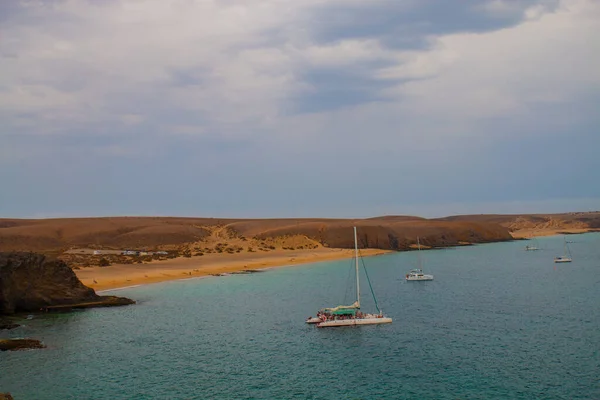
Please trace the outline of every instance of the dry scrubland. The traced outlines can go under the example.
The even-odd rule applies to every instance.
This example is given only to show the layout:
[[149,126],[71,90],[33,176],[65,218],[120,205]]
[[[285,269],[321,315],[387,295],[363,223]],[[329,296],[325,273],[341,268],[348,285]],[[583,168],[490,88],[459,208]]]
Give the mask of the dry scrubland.
[[[365,219],[227,219],[165,217],[117,217],[27,220],[19,219],[0,219],[0,251],[33,251],[58,257],[69,264],[85,284],[100,289],[181,278],[185,275],[196,276],[351,257],[353,244],[352,226],[357,225],[359,234],[359,244],[365,255],[415,248],[417,235],[425,248],[434,248],[511,240],[515,238],[569,232],[576,233],[600,228],[600,212],[545,215],[468,215],[434,219],[405,216],[390,216]],[[120,250],[167,251],[161,255],[120,255]],[[93,254],[93,249],[100,250],[101,254]]]
[[[117,217],[26,220],[22,219],[0,219],[0,251],[33,251],[60,256],[67,250],[81,248],[122,250],[126,249],[145,250],[165,250],[180,256],[200,256],[208,254],[227,254],[263,252],[278,250],[301,250],[322,248],[353,248],[352,225],[358,226],[360,247],[389,250],[404,250],[413,246],[418,235],[425,246],[439,247],[507,240],[516,237],[584,231],[600,229],[600,212],[544,215],[467,215],[433,219],[405,216],[390,216],[356,220],[344,219],[228,219],[161,217]],[[68,257],[77,259],[76,251]]]
[[431,246],[450,246],[465,243],[477,243],[511,239],[508,230],[495,223],[465,220],[457,221],[412,217],[395,216],[356,220],[334,219],[295,219],[235,220],[199,218],[143,217],[118,217],[30,220],[0,219],[0,251],[23,250],[60,254],[72,248],[165,250],[181,253],[231,253],[287,249],[298,250],[322,247],[337,248],[349,248],[353,246],[352,225],[358,226],[360,247],[394,250],[408,249],[419,235],[424,244]]

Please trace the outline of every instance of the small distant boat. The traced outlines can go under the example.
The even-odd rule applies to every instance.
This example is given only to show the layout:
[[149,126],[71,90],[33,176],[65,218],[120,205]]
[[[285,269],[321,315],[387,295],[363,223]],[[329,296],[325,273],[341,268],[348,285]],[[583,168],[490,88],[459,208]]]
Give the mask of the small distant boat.
[[424,274],[422,270],[421,251],[420,242],[419,237],[417,237],[418,251],[418,268],[412,270],[404,277],[408,281],[429,281],[433,280],[433,275]]
[[357,238],[356,227],[354,227],[355,255],[356,285],[356,300],[352,305],[346,306],[341,305],[336,307],[320,309],[317,313],[317,317],[309,317],[306,321],[306,323],[315,325],[319,328],[381,324],[392,323],[392,318],[385,317],[379,308],[372,288],[371,290],[375,303],[375,305],[379,313],[377,314],[362,313],[360,310],[360,297],[359,258],[357,243]]
[[409,281],[429,281],[433,280],[433,275],[424,274],[422,270],[420,269],[412,269],[406,276],[406,280]]
[[530,246],[529,244],[525,246],[525,250],[528,251],[533,251],[540,250],[537,240],[534,237],[533,242]]
[[572,262],[572,256],[566,240],[566,238],[564,238],[564,245],[563,256],[558,256],[554,258],[554,263],[568,263]]

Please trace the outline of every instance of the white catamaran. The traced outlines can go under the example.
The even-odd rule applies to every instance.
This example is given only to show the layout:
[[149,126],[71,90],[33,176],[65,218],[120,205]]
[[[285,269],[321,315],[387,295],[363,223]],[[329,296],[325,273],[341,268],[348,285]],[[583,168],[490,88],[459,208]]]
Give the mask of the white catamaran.
[[417,237],[418,251],[418,268],[411,270],[405,277],[407,281],[428,281],[433,280],[433,275],[428,275],[423,273],[422,269],[421,252],[419,237]]
[[572,262],[572,256],[565,237],[564,240],[564,245],[563,256],[558,256],[554,258],[554,263],[567,263]]
[[538,244],[537,239],[533,238],[533,242],[530,246],[529,244],[525,246],[525,250],[528,251],[535,251],[540,250],[540,248]]
[[354,227],[355,259],[356,281],[356,300],[352,305],[346,306],[341,305],[333,308],[323,308],[317,313],[317,317],[309,317],[305,323],[314,324],[319,328],[330,327],[354,326],[392,323],[392,318],[385,317],[378,306],[373,292],[376,307],[379,312],[378,314],[361,313],[360,308],[360,289],[359,266],[359,257],[357,243],[357,234],[356,227]]

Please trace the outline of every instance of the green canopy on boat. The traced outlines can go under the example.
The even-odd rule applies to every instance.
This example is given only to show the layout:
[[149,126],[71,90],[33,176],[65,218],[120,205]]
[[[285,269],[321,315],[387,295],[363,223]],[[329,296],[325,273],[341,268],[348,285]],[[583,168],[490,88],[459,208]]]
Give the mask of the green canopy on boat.
[[335,315],[355,315],[356,311],[361,308],[359,302],[356,302],[349,306],[345,306],[341,305],[333,308],[325,308],[321,311]]
[[343,308],[345,309],[339,309],[330,313],[333,315],[352,315],[352,316],[356,315],[357,309],[351,308],[353,309],[349,309]]

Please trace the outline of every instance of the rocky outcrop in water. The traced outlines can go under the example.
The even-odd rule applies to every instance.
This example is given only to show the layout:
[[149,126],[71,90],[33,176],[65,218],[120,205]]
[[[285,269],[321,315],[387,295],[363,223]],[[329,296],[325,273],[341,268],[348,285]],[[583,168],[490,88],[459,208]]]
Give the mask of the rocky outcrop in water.
[[47,311],[68,309],[111,306],[133,304],[133,300],[121,297],[97,295],[94,290],[82,284],[74,273],[63,261],[49,258],[41,254],[22,252],[0,252],[0,314],[12,314],[18,312]]
[[10,351],[19,350],[36,349],[45,348],[46,346],[42,344],[39,340],[31,339],[0,339],[0,351]]
[[0,393],[0,400],[14,400],[10,393]]

